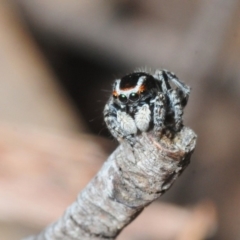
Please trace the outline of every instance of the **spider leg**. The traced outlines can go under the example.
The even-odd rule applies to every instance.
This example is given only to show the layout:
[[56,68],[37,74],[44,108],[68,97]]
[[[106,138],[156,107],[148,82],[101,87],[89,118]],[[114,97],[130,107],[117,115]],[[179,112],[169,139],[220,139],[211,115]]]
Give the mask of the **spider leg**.
[[173,89],[169,91],[169,95],[168,95],[170,102],[170,106],[173,111],[174,115],[173,117],[174,119],[174,125],[173,129],[176,131],[179,131],[181,128],[183,124],[183,118],[182,120],[183,112],[183,107],[181,103],[181,98],[179,96],[179,92],[177,90],[173,90]]
[[164,131],[165,126],[164,124],[166,116],[166,99],[163,93],[159,92],[158,91],[157,95],[153,101],[154,102],[153,115],[153,122],[154,126],[153,131],[154,129],[154,135],[158,137],[161,137],[162,133],[163,129]]
[[130,145],[132,146],[136,143],[134,136],[135,136],[137,132],[137,128],[134,121],[131,116],[130,116],[125,112],[121,111],[121,110],[116,108],[113,103],[112,96],[107,104],[106,104],[103,112],[104,116],[104,120],[109,130],[113,136],[115,138],[119,141],[123,140],[123,139],[127,140]]
[[[183,109],[186,105],[187,104],[190,92],[190,87],[186,85],[186,84],[179,80],[175,74],[166,70],[157,70],[154,75],[156,79],[161,81],[161,85],[163,93],[167,96],[169,102],[168,104],[169,108],[167,114],[169,115],[173,115],[174,120],[173,129],[178,132],[181,128],[183,124],[182,115],[183,117]],[[176,87],[177,88],[172,88],[169,82],[170,80]],[[172,125],[171,123],[170,126]]]
[[155,74],[154,75],[155,78],[161,81],[162,87],[163,92],[166,93],[171,89],[172,89],[169,82],[170,81],[177,87],[176,90],[178,92],[177,94],[179,97],[181,101],[181,104],[184,108],[187,104],[190,93],[190,87],[178,79],[178,77],[173,73],[167,70],[156,70]]
[[167,94],[168,92],[171,88],[170,84],[169,84],[167,75],[166,75],[165,71],[160,70],[156,70],[154,75],[153,75],[155,79],[157,79],[160,83],[163,93]]
[[191,88],[180,80],[179,79],[175,74],[169,71],[165,70],[162,71],[167,75],[168,80],[172,81],[177,87],[178,95],[181,100],[181,103],[184,108],[187,104],[190,93]]

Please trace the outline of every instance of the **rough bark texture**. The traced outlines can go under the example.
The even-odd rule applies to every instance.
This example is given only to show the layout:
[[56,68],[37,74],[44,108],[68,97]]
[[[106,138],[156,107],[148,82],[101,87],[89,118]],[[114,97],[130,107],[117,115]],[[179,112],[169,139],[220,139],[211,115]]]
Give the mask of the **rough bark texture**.
[[107,239],[115,239],[122,229],[132,221],[143,209],[146,206],[163,194],[169,188],[190,162],[190,157],[194,150],[196,142],[196,134],[190,129],[185,127],[171,140],[164,136],[160,141],[156,141],[150,133],[138,136],[138,141],[133,149],[128,144],[124,142],[112,153],[99,172],[79,195],[76,201],[67,209],[62,218],[47,228],[37,236],[30,237],[28,240],[48,240]]

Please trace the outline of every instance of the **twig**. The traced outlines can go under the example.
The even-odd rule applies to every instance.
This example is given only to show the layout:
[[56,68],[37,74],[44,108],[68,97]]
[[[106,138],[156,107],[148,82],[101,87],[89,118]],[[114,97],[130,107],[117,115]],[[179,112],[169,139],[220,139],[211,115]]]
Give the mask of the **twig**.
[[169,188],[190,162],[190,157],[194,150],[196,142],[196,134],[190,129],[185,127],[171,139],[164,136],[158,143],[151,134],[151,132],[137,136],[137,143],[132,149],[126,142],[122,142],[120,146],[112,153],[99,172],[79,195],[76,201],[70,206],[59,220],[51,225],[38,235],[28,238],[28,240],[51,240],[104,239],[115,239],[122,229],[138,216],[145,206],[149,205],[153,201],[163,194]]

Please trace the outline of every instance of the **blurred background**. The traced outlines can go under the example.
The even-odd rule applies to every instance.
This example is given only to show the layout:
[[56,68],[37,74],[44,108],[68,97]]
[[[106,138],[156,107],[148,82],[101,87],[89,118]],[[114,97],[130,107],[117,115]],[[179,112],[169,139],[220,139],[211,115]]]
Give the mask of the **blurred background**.
[[198,143],[190,165],[170,190],[154,204],[145,209],[139,218],[122,232],[117,239],[164,240],[188,240],[205,239],[234,240],[240,239],[240,104],[240,0],[196,0],[192,1],[116,0],[81,1],[71,0],[0,0],[0,239],[13,240],[38,232],[61,215],[66,207],[75,199],[77,194],[99,169],[104,161],[117,144],[110,136],[103,123],[102,110],[111,90],[111,85],[114,79],[131,72],[138,67],[148,67],[154,69],[165,68],[176,73],[179,78],[192,87],[190,100],[185,112],[185,124],[193,128],[198,135]]

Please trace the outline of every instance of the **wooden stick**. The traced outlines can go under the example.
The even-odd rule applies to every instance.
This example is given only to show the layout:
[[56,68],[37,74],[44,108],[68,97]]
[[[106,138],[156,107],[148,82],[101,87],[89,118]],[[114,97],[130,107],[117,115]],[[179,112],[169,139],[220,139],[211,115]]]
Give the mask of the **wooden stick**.
[[151,132],[137,136],[137,144],[132,148],[126,142],[122,142],[120,146],[112,153],[99,172],[79,195],[76,201],[70,206],[59,220],[48,227],[38,235],[28,238],[28,240],[51,240],[104,239],[115,239],[122,229],[138,216],[145,207],[164,193],[169,188],[190,162],[190,157],[194,150],[196,142],[196,134],[190,129],[185,127],[171,139],[164,136],[158,143],[151,134]]

